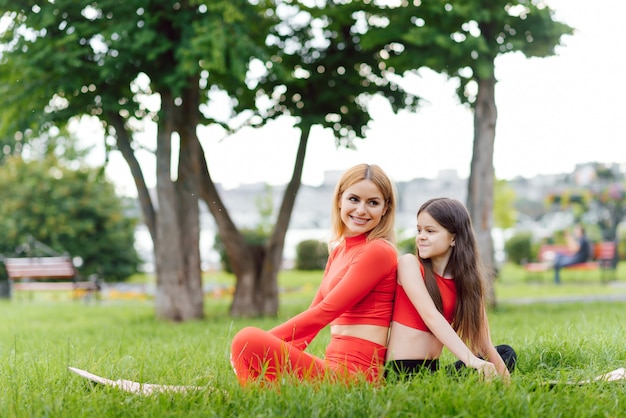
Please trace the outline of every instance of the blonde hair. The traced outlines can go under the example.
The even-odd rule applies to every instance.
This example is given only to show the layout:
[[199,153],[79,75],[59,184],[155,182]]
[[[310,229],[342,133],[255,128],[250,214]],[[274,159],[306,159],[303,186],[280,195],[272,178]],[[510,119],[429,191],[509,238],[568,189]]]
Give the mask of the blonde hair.
[[330,245],[336,244],[342,240],[345,233],[346,227],[341,218],[340,200],[344,191],[355,184],[363,180],[371,180],[382,194],[386,210],[385,214],[381,219],[380,223],[368,233],[367,240],[380,239],[384,239],[395,245],[396,241],[395,234],[395,215],[397,198],[394,184],[383,170],[378,165],[360,164],[345,171],[336,186],[332,203],[331,214],[331,234]]

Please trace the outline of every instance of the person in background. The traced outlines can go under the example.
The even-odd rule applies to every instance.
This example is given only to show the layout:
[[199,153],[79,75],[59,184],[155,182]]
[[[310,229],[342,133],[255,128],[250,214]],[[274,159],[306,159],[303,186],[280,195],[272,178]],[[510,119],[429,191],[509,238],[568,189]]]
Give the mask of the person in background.
[[[290,375],[300,380],[325,378],[344,381],[361,378],[371,382],[379,380],[382,375],[395,289],[397,265],[397,252],[395,248],[395,221],[396,201],[395,186],[382,169],[375,165],[360,164],[347,170],[336,185],[331,211],[331,239],[329,245],[329,256],[321,284],[309,308],[305,311],[268,331],[253,327],[242,328],[234,337],[231,346],[231,363],[242,387],[254,382],[266,383],[274,381],[281,376]],[[304,350],[322,328],[329,324],[331,337],[323,358],[317,357]]]
[[425,370],[431,372],[439,370],[439,358],[445,345],[460,361],[447,367],[458,371],[467,367],[475,369],[488,381],[500,375],[507,384],[516,362],[516,352],[508,345],[494,347],[491,340],[484,299],[483,278],[480,259],[470,216],[465,206],[456,200],[448,198],[437,198],[426,201],[419,209],[417,216],[416,254],[405,254],[400,257],[398,267],[398,281],[387,353],[385,376],[390,380],[393,376],[403,378],[411,377]]
[[589,241],[587,238],[585,228],[580,224],[576,224],[573,229],[573,234],[565,230],[565,237],[568,250],[568,254],[556,253],[554,261],[554,281],[557,285],[561,283],[560,276],[560,270],[565,267],[582,263],[588,261],[591,255],[591,246]]

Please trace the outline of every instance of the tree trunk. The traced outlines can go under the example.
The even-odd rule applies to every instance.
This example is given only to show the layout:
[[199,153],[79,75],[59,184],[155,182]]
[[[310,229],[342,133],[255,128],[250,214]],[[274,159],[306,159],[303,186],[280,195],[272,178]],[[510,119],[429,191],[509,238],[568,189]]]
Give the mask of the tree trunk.
[[492,237],[495,173],[493,165],[493,159],[497,113],[495,101],[495,76],[490,78],[478,80],[478,91],[474,111],[474,134],[473,151],[470,174],[468,184],[468,200],[467,205],[477,237],[477,242],[483,263],[485,268],[487,301],[490,306],[495,306],[496,302],[494,287],[496,272],[493,241]]
[[116,142],[118,149],[127,163],[130,169],[137,191],[144,222],[148,229],[154,243],[156,240],[156,214],[152,200],[139,163],[133,150],[131,144],[132,136],[126,128],[124,119],[120,116],[118,112],[109,112],[107,119],[112,125],[115,130]]
[[202,180],[200,189],[202,198],[207,204],[214,218],[236,278],[236,286],[232,304],[230,308],[230,315],[236,317],[275,316],[278,311],[279,300],[278,293],[277,277],[281,267],[285,238],[298,191],[301,184],[301,178],[308,140],[310,132],[310,127],[305,127],[302,132],[293,172],[292,177],[284,193],[276,224],[269,240],[264,247],[249,246],[234,224],[227,211],[211,178],[204,155],[199,154]]
[[230,308],[230,315],[238,317],[252,317],[259,316],[260,312],[255,301],[256,281],[258,269],[253,251],[247,244],[243,236],[238,230],[229,214],[227,209],[221,199],[209,172],[204,152],[200,152],[198,156],[201,180],[199,189],[202,198],[206,203],[214,219],[235,275],[236,279],[236,287],[233,302]]
[[199,248],[199,223],[197,189],[197,175],[194,180],[193,167],[186,167],[193,158],[192,151],[197,148],[192,144],[197,142],[197,138],[188,138],[188,135],[181,135],[180,153],[181,157],[179,164],[181,178],[174,182],[171,177],[171,148],[172,135],[177,125],[177,113],[182,111],[174,104],[171,92],[161,92],[162,104],[157,136],[157,188],[158,198],[157,237],[155,244],[155,258],[157,281],[155,300],[156,317],[176,321],[184,321],[203,317],[202,300],[198,304],[198,297],[202,298],[200,275]]
[[266,252],[261,276],[259,293],[263,295],[262,314],[276,316],[279,304],[277,279],[282,263],[285,239],[298,191],[301,185],[301,179],[308,141],[310,133],[311,127],[307,125],[302,127],[302,130],[293,171],[292,177],[285,190],[281,206],[274,229],[266,248]]
[[203,318],[204,314],[203,304],[204,298],[202,283],[200,250],[199,246],[200,236],[199,189],[199,162],[197,156],[201,151],[196,131],[199,121],[198,114],[200,105],[199,101],[198,80],[192,80],[184,92],[182,106],[177,107],[178,113],[177,123],[180,140],[180,149],[178,169],[178,178],[175,184],[179,203],[178,214],[180,237],[180,246],[182,251],[185,280],[180,284],[184,295],[177,297],[178,311],[182,313],[183,320]]

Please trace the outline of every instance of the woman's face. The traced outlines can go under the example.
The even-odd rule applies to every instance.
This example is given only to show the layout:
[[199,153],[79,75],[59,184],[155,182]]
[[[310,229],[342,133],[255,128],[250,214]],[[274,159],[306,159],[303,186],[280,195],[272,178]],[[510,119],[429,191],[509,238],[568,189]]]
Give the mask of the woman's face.
[[375,228],[380,222],[387,209],[383,195],[375,184],[370,180],[361,180],[345,190],[339,200],[341,221],[346,225],[345,237],[354,236],[368,232]]
[[454,235],[442,226],[427,212],[423,211],[418,215],[417,222],[417,230],[416,243],[419,255],[424,259],[430,258],[434,262],[437,258],[441,258],[445,257],[446,261],[449,256],[451,251],[451,246],[454,245]]

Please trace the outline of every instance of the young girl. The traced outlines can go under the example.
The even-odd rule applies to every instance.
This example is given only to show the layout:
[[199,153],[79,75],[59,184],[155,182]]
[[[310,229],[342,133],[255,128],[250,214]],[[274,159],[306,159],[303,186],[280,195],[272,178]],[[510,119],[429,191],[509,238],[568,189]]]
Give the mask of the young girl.
[[[268,331],[248,326],[238,332],[232,341],[231,362],[241,386],[255,381],[269,382],[286,373],[301,379],[329,378],[352,379],[360,376],[369,381],[378,380],[384,363],[395,288],[397,264],[394,228],[396,204],[395,188],[389,178],[377,165],[360,164],[346,171],[336,186],[331,213],[331,244],[336,245],[331,250],[322,281],[309,309]],[[325,358],[319,358],[304,351],[317,333],[330,323],[331,340],[325,351]]]
[[510,346],[494,347],[491,341],[484,301],[483,280],[477,246],[469,214],[460,202],[447,198],[436,198],[423,203],[417,215],[416,255],[406,254],[400,257],[398,268],[398,283],[387,354],[387,374],[412,375],[424,369],[435,371],[439,366],[438,361],[444,345],[460,360],[453,366],[458,370],[464,365],[477,370],[488,380],[499,374],[508,382],[516,360],[516,354]]

